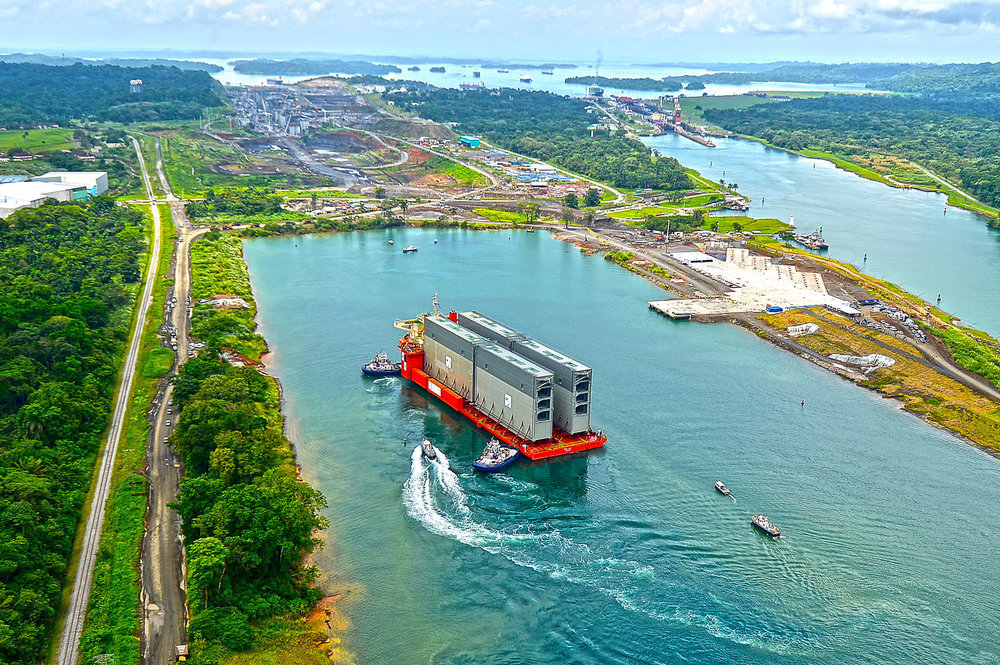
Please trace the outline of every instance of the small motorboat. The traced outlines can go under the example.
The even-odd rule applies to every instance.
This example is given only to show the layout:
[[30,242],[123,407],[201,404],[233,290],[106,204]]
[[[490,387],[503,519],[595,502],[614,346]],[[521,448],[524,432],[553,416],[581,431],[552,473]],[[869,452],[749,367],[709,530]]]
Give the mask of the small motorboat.
[[417,246],[413,245],[411,245],[406,247],[401,251],[404,253],[408,253],[417,252],[418,250]]
[[389,239],[387,242],[387,244],[392,245],[394,244],[394,240],[393,239]]
[[766,516],[760,515],[753,515],[751,519],[752,524],[760,530],[772,538],[776,538],[781,535],[781,531],[776,525],[772,524]]
[[437,244],[438,243],[438,239],[436,237],[433,241],[434,244]]
[[731,495],[731,492],[721,480],[715,482],[715,489],[724,495],[729,496]]
[[495,473],[504,470],[514,463],[521,453],[515,448],[511,446],[503,444],[494,437],[490,441],[485,447],[481,456],[473,462],[473,468],[477,471],[483,473]]
[[394,376],[400,375],[401,367],[401,363],[393,363],[385,352],[380,352],[370,361],[362,366],[362,372],[367,376],[379,377]]
[[421,443],[421,446],[423,454],[428,460],[435,460],[437,457],[437,452],[434,446],[428,439],[424,438]]

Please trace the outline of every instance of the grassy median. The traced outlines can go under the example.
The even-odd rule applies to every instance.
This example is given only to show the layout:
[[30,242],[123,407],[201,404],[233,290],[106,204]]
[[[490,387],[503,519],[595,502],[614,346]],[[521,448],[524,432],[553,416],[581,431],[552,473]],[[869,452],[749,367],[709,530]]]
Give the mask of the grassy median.
[[152,293],[153,301],[148,311],[130,399],[113,472],[86,620],[81,638],[81,662],[90,663],[100,654],[113,653],[115,665],[140,665],[140,604],[141,585],[139,565],[147,502],[146,449],[150,430],[147,415],[161,378],[171,369],[174,359],[173,350],[163,348],[158,331],[163,319],[166,285],[169,281],[174,232],[168,205],[160,205],[162,246],[160,260],[155,273]]

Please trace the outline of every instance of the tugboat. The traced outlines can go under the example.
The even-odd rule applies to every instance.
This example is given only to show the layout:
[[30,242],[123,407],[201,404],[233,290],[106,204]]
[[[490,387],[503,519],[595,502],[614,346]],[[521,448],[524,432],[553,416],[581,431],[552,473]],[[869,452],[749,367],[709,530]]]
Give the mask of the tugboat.
[[520,453],[516,448],[502,444],[498,439],[494,437],[489,442],[484,449],[480,457],[473,462],[473,468],[477,471],[483,473],[495,473],[503,470],[507,468],[515,462]]
[[760,515],[753,515],[751,519],[752,524],[760,530],[772,538],[776,538],[781,535],[781,531],[776,525],[772,524],[766,516]]
[[411,245],[406,247],[401,251],[404,253],[408,253],[417,252],[418,248],[414,245]]
[[731,496],[731,492],[721,480],[715,482],[715,489],[724,495]]
[[437,457],[437,452],[434,446],[428,439],[424,438],[421,443],[421,446],[423,454],[428,460],[435,460]]
[[367,376],[377,377],[396,376],[400,375],[401,371],[401,363],[392,363],[387,353],[380,352],[369,362],[361,366],[362,372]]

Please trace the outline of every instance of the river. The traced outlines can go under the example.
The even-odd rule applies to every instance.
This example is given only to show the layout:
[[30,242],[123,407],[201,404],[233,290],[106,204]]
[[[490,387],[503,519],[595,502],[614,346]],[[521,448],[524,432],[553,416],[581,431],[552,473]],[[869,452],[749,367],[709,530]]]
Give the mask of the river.
[[[764,342],[739,327],[671,321],[647,310],[646,301],[663,293],[617,266],[540,233],[407,229],[385,232],[248,240],[244,247],[259,308],[260,330],[275,351],[268,364],[283,384],[288,425],[305,477],[328,496],[329,538],[318,559],[330,589],[360,585],[341,605],[351,623],[344,640],[359,665],[406,663],[469,664],[743,663],[834,664],[997,663],[1000,652],[992,627],[1000,583],[1000,565],[993,554],[1000,539],[1000,463],[900,410],[897,405]],[[360,376],[359,365],[379,350],[395,350],[394,320],[425,312],[435,291],[446,308],[477,309],[594,366],[593,422],[609,436],[603,451],[544,463],[523,463],[495,477],[476,476],[469,466],[487,440],[447,408],[395,379],[372,382]],[[450,458],[450,469],[411,457],[420,437],[427,436]],[[786,534],[775,542],[754,532],[748,520],[755,511],[767,514]],[[735,502],[714,492],[717,478],[734,490]],[[412,243],[421,249],[406,256],[397,248]]]
[[646,138],[643,142],[662,154],[672,156],[709,179],[738,183],[738,191],[752,199],[749,217],[775,217],[787,223],[792,216],[797,227],[807,233],[822,227],[831,257],[855,265],[868,274],[888,280],[934,304],[941,294],[940,307],[995,336],[1000,336],[1000,285],[997,268],[1000,263],[1000,232],[988,228],[983,217],[959,208],[947,207],[945,194],[892,188],[842,170],[823,160],[809,159],[744,139],[714,139],[718,147],[710,149],[674,134]]

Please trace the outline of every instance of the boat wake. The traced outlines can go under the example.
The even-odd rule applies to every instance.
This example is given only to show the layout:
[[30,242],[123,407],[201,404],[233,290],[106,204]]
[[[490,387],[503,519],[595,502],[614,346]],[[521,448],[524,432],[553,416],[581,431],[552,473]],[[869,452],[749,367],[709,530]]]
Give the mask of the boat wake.
[[586,544],[573,541],[563,536],[558,529],[521,524],[507,528],[494,528],[476,521],[458,477],[449,467],[448,458],[438,449],[436,460],[426,460],[418,444],[411,453],[411,473],[403,488],[403,501],[408,514],[431,532],[492,554],[501,555],[516,565],[544,573],[553,579],[592,588],[615,600],[622,608],[643,614],[655,620],[699,626],[716,637],[776,652],[786,652],[792,645],[792,639],[742,626],[728,626],[721,617],[695,612],[670,602],[671,598],[687,597],[678,581],[658,578],[653,567],[633,560],[601,555]]

